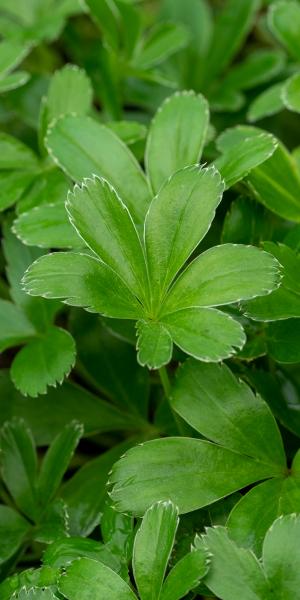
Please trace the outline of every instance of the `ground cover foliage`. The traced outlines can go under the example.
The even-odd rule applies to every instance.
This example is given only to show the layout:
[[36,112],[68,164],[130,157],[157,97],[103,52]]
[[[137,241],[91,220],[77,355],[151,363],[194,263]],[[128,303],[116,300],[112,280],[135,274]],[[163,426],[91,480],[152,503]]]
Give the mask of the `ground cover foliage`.
[[0,0],[0,218],[1,222],[0,323],[0,600],[194,600],[198,599],[243,600],[300,599],[300,375],[300,135],[300,3],[296,0],[164,0],[148,2],[129,0]]

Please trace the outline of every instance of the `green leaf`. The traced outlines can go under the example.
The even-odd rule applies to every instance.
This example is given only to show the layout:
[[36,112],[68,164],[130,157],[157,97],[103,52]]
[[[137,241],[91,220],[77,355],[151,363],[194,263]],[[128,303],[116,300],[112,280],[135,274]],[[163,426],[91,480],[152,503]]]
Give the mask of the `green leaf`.
[[106,544],[106,548],[110,550],[120,563],[124,565],[126,569],[126,578],[128,570],[127,563],[131,560],[132,554],[132,542],[134,535],[134,521],[130,516],[119,513],[112,507],[109,500],[104,507],[104,508],[100,523],[103,542]]
[[35,171],[38,169],[38,161],[36,155],[31,149],[18,139],[3,132],[0,132],[0,170],[10,170]]
[[300,362],[300,319],[294,319],[296,318],[282,321],[271,323],[267,330],[267,341],[269,354],[274,360],[280,363],[290,364]]
[[284,478],[280,478],[264,482],[256,486],[246,493],[235,506],[230,514],[226,525],[228,529],[230,537],[239,545],[251,549],[260,556],[263,542],[266,532],[276,518],[283,514],[288,514],[292,512],[299,512],[300,508],[300,490],[299,479],[293,476]]
[[150,192],[146,178],[137,161],[125,145],[109,128],[99,124],[88,117],[68,115],[59,119],[48,131],[46,145],[50,153],[71,178],[78,182],[82,181],[86,177],[90,177],[94,174],[103,177],[109,181],[130,211],[135,222],[142,223],[150,201]]
[[285,219],[297,222],[300,222],[300,175],[294,158],[281,143],[280,143],[272,156],[264,163],[252,171],[249,175],[247,181],[255,198],[276,214]]
[[119,567],[118,561],[113,556],[108,548],[102,544],[91,539],[79,537],[68,537],[59,539],[47,547],[47,548],[43,555],[43,563],[57,569],[62,567],[68,564],[72,561],[80,557],[89,558],[100,562],[111,568],[117,572]]
[[68,566],[59,581],[59,591],[70,600],[87,600],[92,597],[95,600],[101,600],[106,597],[112,600],[136,600],[136,596],[131,589],[123,579],[108,567],[103,564],[87,558],[80,558]]
[[300,290],[298,274],[300,260],[297,254],[290,248],[282,244],[277,244],[270,242],[264,242],[264,248],[275,256],[283,267],[283,276],[280,287],[269,295],[264,297],[252,300],[242,305],[242,309],[245,314],[253,319],[260,321],[274,321],[280,319],[287,319],[291,317],[300,317]]
[[256,167],[271,157],[276,149],[277,143],[273,135],[259,130],[255,134],[253,127],[251,132],[246,126],[239,126],[227,130],[219,136],[217,143],[218,149],[224,153],[214,161],[214,165],[220,172],[225,181],[226,188],[231,187],[244,178]]
[[251,551],[240,548],[229,538],[225,528],[221,527],[209,528],[204,539],[204,544],[211,555],[211,561],[210,568],[205,583],[214,594],[224,600],[260,600],[271,600],[273,595],[264,574],[262,566],[256,557]]
[[1,542],[0,553],[0,564],[11,558],[17,551],[25,540],[30,527],[28,522],[9,506],[0,505],[0,538]]
[[83,428],[78,422],[72,422],[63,429],[61,433],[57,435],[48,449],[42,463],[37,484],[37,489],[41,504],[44,506],[53,498],[57,491],[62,480],[64,474],[68,467],[74,452],[83,433]]
[[181,23],[158,23],[150,30],[139,48],[136,49],[135,55],[133,58],[133,65],[140,69],[150,69],[158,65],[168,58],[168,57],[177,52],[182,48],[187,45],[189,38],[187,29]]
[[143,316],[141,305],[116,273],[102,262],[86,254],[64,253],[57,252],[42,257],[33,263],[24,276],[24,289],[31,295],[37,295],[49,298],[63,299],[65,303],[74,306],[81,306],[92,312],[98,312],[111,317],[118,318],[138,319]]
[[169,332],[175,344],[185,352],[198,359],[207,362],[216,362],[229,357],[235,354],[237,350],[242,348],[246,339],[242,326],[230,316],[218,310],[210,308],[194,307],[182,309],[163,316],[161,321]]
[[121,199],[106,180],[95,177],[91,179],[86,179],[81,187],[75,186],[73,193],[69,193],[66,207],[72,224],[82,239],[98,256],[108,266],[120,277],[131,291],[142,301],[146,296],[148,284],[145,260],[142,246],[130,214]]
[[147,365],[150,369],[157,369],[171,361],[173,346],[172,339],[167,329],[160,322],[152,321],[138,321],[137,326],[137,336],[138,334],[137,347],[138,353],[137,358],[139,363],[143,366]]
[[136,439],[128,438],[120,444],[116,445],[109,450],[99,455],[99,457],[88,462],[75,473],[66,483],[63,487],[61,494],[68,506],[70,534],[78,536],[88,536],[99,523],[101,512],[103,512],[105,501],[107,497],[107,482],[112,466],[126,450],[136,443]]
[[52,163],[52,168],[50,169],[45,166],[35,178],[30,188],[26,189],[24,194],[17,205],[17,214],[19,215],[35,207],[47,204],[54,204],[57,206],[64,203],[70,186],[70,181],[62,171]]
[[79,68],[75,65],[65,65],[63,68],[55,72],[51,80],[48,91],[46,103],[47,111],[48,123],[64,114],[76,113],[78,115],[83,115],[89,112],[91,106],[93,93],[90,81],[84,70]]
[[13,361],[11,368],[11,377],[16,387],[22,394],[26,395],[35,396],[46,393],[47,385],[56,386],[58,382],[61,384],[65,376],[67,376],[74,365],[75,359],[75,346],[73,338],[66,330],[56,327],[50,327],[43,336],[32,341],[17,354]]
[[179,513],[186,513],[208,505],[223,497],[256,481],[280,475],[282,469],[216,445],[209,442],[190,438],[170,438],[151,441],[131,449],[114,465],[110,481],[113,486],[111,493],[112,500],[118,511],[136,515],[141,515],[153,502],[170,500],[179,507]]
[[241,90],[247,90],[267,82],[272,79],[282,71],[284,66],[284,54],[277,50],[262,49],[260,50],[254,51],[247,56],[244,61],[232,67],[229,73],[225,78],[223,85],[230,88]]
[[176,532],[178,525],[178,509],[169,501],[165,502],[159,502],[151,506],[147,511],[144,516],[135,538],[133,552],[133,571],[135,580],[141,600],[150,600],[160,597],[164,578],[166,570],[173,546]]
[[[213,27],[212,11],[206,0],[186,0],[184,5],[181,0],[162,0],[161,5],[161,18],[165,20],[170,20],[173,22],[183,23],[187,28],[192,38],[186,51],[188,60],[190,57],[189,49],[191,48],[196,51],[197,57],[205,55],[208,46],[211,38]],[[182,60],[182,51],[179,56]]]
[[200,581],[207,573],[209,566],[207,555],[203,549],[194,549],[193,547],[192,551],[185,555],[182,559],[178,561],[169,573],[163,585],[161,596],[160,595],[161,600],[179,600],[187,595],[187,593],[195,588],[199,585]]
[[292,1],[280,1],[271,6],[268,15],[268,25],[272,32],[295,60],[300,61],[300,42],[299,38],[300,20],[300,8],[298,2]]
[[227,0],[217,17],[210,45],[207,51],[205,69],[204,82],[207,87],[230,63],[241,47],[248,33],[252,27],[259,4],[258,0],[249,0],[240,2],[237,4],[235,0]]
[[280,281],[279,264],[272,255],[251,246],[224,244],[210,249],[203,253],[193,261],[179,277],[174,284],[162,308],[162,315],[182,308],[203,306],[210,307],[228,304],[242,300],[265,295],[269,293],[278,286]]
[[269,221],[266,217],[266,211],[263,206],[251,199],[245,196],[238,196],[231,204],[229,209],[226,214],[223,224],[221,239],[223,243],[251,244],[258,245],[263,239],[269,239],[271,232],[271,225]]
[[280,82],[273,85],[258,95],[251,103],[248,110],[247,117],[250,122],[254,122],[277,113],[284,109],[284,103],[282,97],[282,92],[284,88],[284,82]]
[[26,426],[23,420],[17,419],[12,421],[5,423],[1,430],[0,436],[1,460],[1,475],[4,482],[19,509],[27,516],[34,519],[37,514],[36,478],[37,470],[37,458],[33,439],[30,431]]
[[160,304],[175,276],[207,232],[214,217],[216,208],[220,202],[223,190],[223,186],[218,172],[213,168],[200,168],[193,166],[178,171],[165,183],[151,203],[145,222],[145,236],[146,254],[151,284],[152,301],[155,308]]
[[300,515],[292,514],[280,518],[275,521],[268,531],[265,538],[263,546],[263,565],[271,587],[276,590],[277,597],[291,598],[295,598],[298,593],[300,581],[300,573],[299,569],[300,565],[299,545],[298,543],[300,531]]
[[31,246],[37,246],[41,248],[75,248],[81,245],[82,243],[74,229],[70,224],[64,204],[58,202],[54,204],[48,204],[41,206],[37,206],[27,212],[23,212],[14,222],[13,231],[24,244]]
[[289,79],[288,79],[283,89],[283,98],[285,106],[289,109],[296,112],[300,113],[300,74],[297,73]]
[[171,392],[170,400],[173,408],[179,415],[200,433],[211,440],[229,449],[266,462],[284,467],[286,460],[281,437],[274,418],[267,404],[244,383],[236,378],[227,366],[201,363],[188,359],[180,369]]
[[36,335],[36,330],[23,312],[19,307],[8,301],[0,299],[0,319],[1,323],[0,342],[0,351],[2,352],[6,349],[26,342]]
[[157,112],[150,126],[147,143],[145,159],[147,171],[154,193],[157,193],[166,180],[178,170],[190,165],[197,164],[200,160],[207,132],[209,117],[208,103],[202,95],[197,95],[193,92],[181,92],[167,98]]

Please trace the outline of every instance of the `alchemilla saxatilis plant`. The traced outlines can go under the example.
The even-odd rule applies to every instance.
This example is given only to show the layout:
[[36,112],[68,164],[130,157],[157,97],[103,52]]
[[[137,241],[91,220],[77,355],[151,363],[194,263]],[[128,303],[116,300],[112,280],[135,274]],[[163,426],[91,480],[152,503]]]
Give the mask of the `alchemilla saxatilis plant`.
[[185,0],[154,0],[149,3],[124,0],[31,0],[14,2],[0,1],[0,229],[0,600],[294,600],[300,600],[300,462],[299,458],[300,356],[300,143],[299,139],[300,87],[300,6],[297,0]]

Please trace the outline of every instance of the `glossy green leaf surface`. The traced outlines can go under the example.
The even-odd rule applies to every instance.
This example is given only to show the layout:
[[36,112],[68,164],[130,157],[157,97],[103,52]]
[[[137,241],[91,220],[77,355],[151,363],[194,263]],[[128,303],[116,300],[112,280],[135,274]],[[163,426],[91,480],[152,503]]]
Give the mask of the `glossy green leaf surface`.
[[190,438],[167,438],[149,442],[132,449],[118,462],[114,466],[110,480],[113,486],[111,496],[117,510],[140,516],[155,501],[171,499],[179,508],[180,513],[189,512],[201,507],[206,506],[227,495],[253,482],[281,474],[282,469],[248,457],[208,442]]
[[161,596],[161,600],[179,600],[186,595],[189,591],[194,589],[199,584],[201,579],[206,575],[209,568],[209,564],[207,555],[205,551],[201,549],[192,549],[192,551],[185,555],[182,559],[178,561],[169,573],[163,585]]
[[207,131],[209,118],[209,110],[207,102],[203,96],[185,92],[176,94],[167,99],[156,114],[151,124],[148,136],[145,160],[148,174],[154,193],[157,193],[166,180],[178,170],[191,165],[198,163],[201,157]]
[[278,518],[268,531],[264,541],[262,558],[265,571],[273,589],[276,589],[278,596],[283,595],[287,598],[291,598],[297,594],[299,589],[299,564],[300,560],[299,553],[298,538],[300,526],[300,520],[299,515],[293,514]]
[[164,578],[167,566],[174,543],[175,535],[178,524],[178,512],[176,507],[170,502],[159,502],[148,509],[144,516],[135,538],[133,553],[133,571],[135,580],[141,600],[149,600],[160,597]]

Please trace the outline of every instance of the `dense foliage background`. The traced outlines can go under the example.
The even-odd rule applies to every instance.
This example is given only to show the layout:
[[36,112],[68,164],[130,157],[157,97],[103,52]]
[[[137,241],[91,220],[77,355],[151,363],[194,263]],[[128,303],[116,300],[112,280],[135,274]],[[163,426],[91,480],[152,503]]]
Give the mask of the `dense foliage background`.
[[[300,3],[296,0],[162,0],[155,2],[127,0],[0,0],[0,216],[2,243],[0,271],[0,600],[114,599],[168,600],[202,598],[241,599],[300,598],[300,477],[298,448],[300,433],[300,134]],[[170,294],[169,287],[184,265],[201,254],[199,271],[186,270]],[[149,206],[145,229],[146,267],[141,243],[144,220]]]

